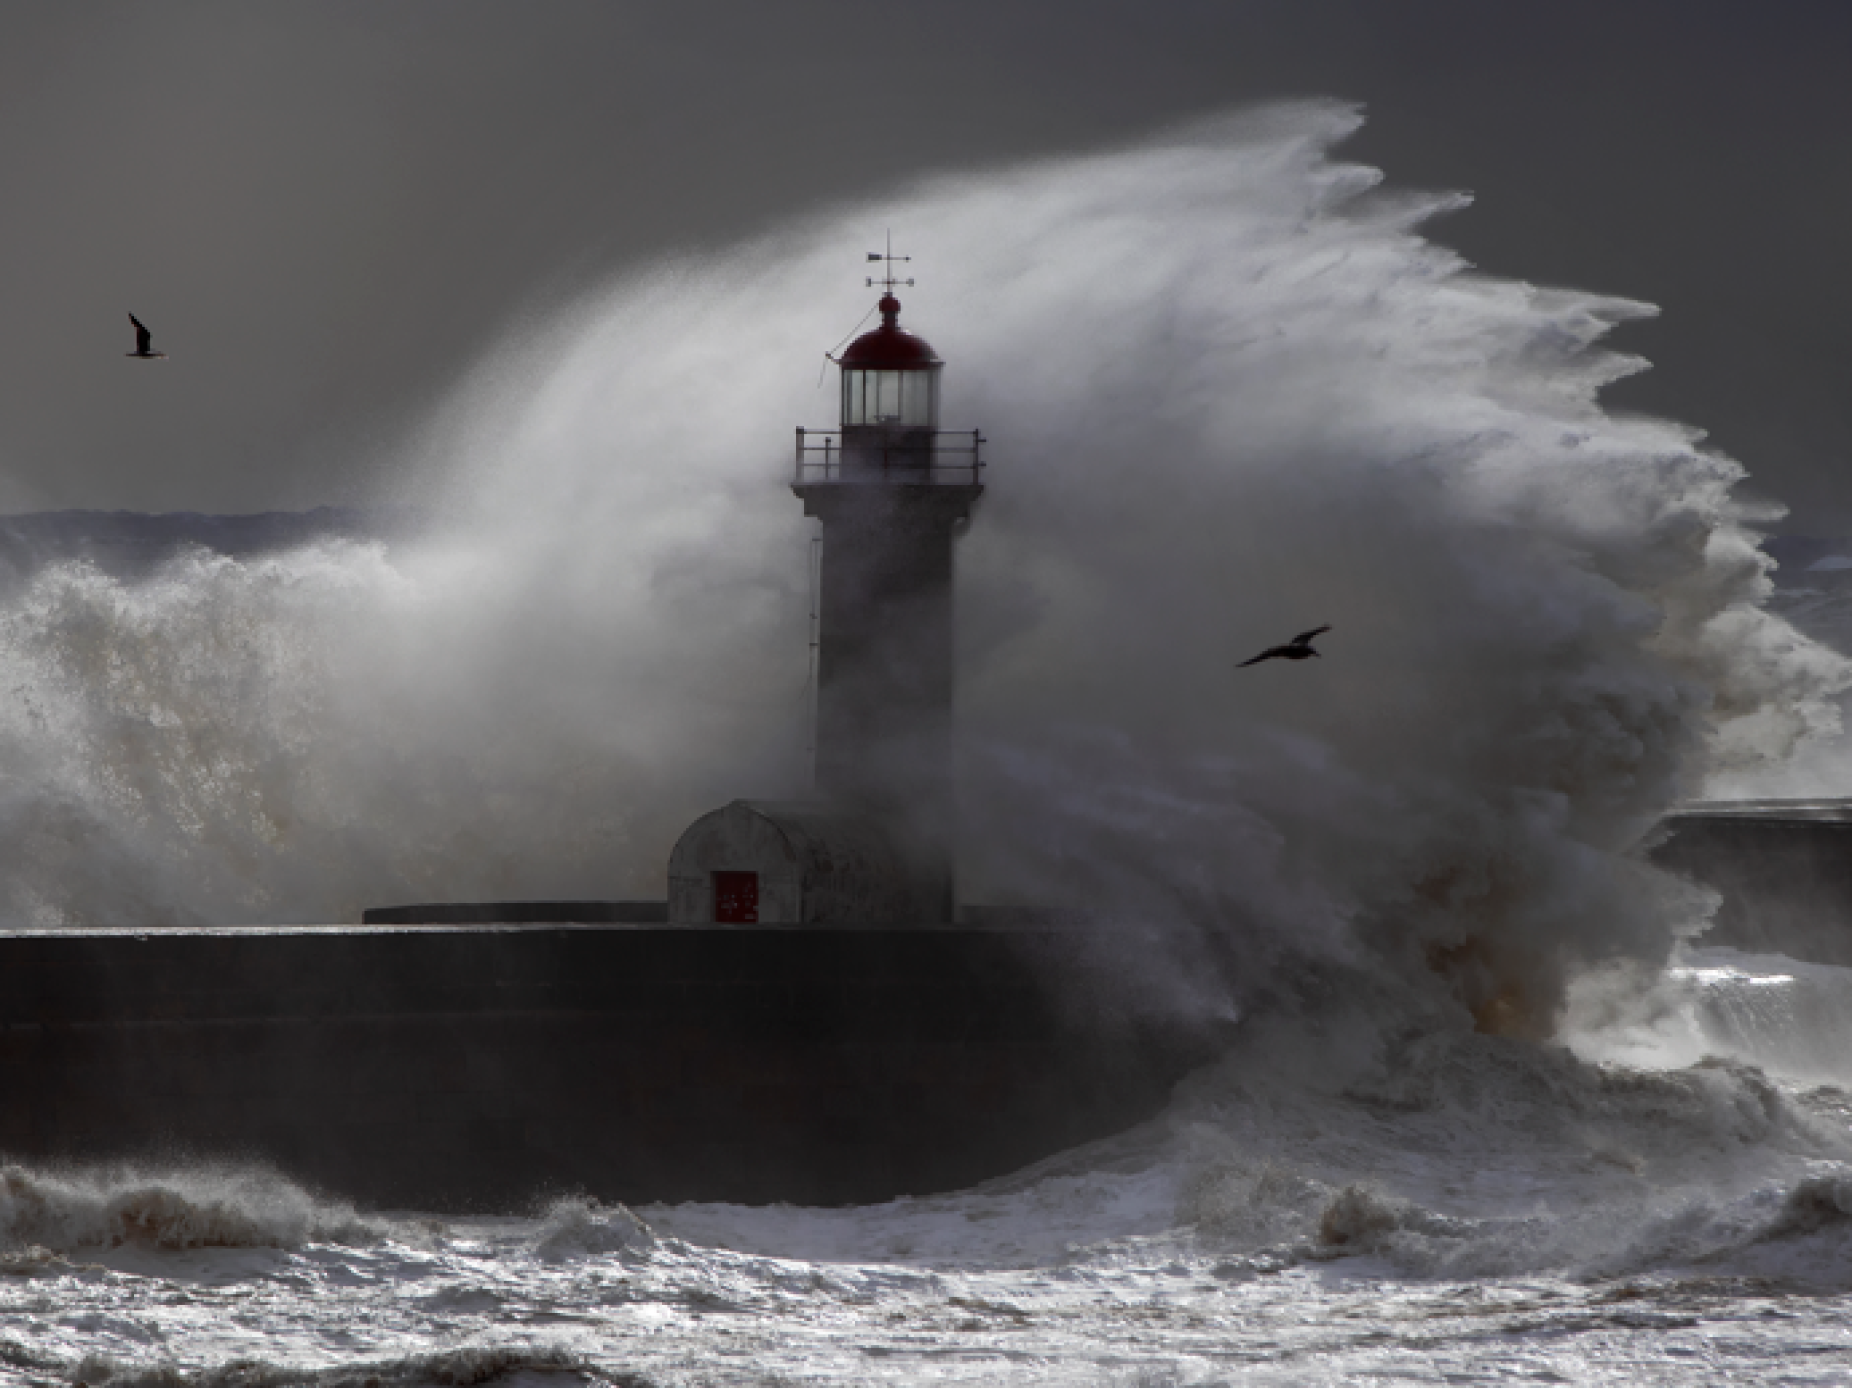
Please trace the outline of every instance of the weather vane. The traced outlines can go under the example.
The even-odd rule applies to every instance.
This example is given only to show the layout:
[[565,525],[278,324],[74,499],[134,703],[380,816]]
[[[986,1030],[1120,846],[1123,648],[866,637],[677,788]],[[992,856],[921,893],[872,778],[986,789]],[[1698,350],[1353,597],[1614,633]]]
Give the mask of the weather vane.
[[869,277],[866,281],[868,288],[880,284],[890,295],[893,289],[900,286],[913,287],[916,281],[910,278],[903,280],[896,278],[894,274],[895,265],[901,263],[910,263],[911,256],[896,256],[892,253],[891,232],[888,232],[885,252],[867,252],[867,261],[873,263],[883,263],[886,272],[881,278]]

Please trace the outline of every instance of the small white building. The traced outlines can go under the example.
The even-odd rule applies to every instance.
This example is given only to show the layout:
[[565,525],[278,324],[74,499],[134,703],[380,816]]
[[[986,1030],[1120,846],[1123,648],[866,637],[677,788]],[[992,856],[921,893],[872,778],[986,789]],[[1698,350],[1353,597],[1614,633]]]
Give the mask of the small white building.
[[936,918],[926,910],[908,863],[873,817],[822,803],[738,801],[700,817],[681,836],[669,857],[669,920],[671,924],[824,925],[916,924]]

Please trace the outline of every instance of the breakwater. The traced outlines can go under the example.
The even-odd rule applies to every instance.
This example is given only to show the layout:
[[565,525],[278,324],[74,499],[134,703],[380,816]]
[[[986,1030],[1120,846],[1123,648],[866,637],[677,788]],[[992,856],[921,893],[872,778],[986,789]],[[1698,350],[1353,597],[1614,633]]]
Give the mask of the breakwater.
[[1081,931],[1049,929],[669,928],[647,924],[506,924],[0,932],[0,1154],[90,1160],[153,1155],[266,1161],[299,1180],[375,1206],[452,1211],[519,1208],[544,1195],[578,1191],[606,1200],[858,1203],[961,1187],[1142,1119],[1161,1105],[1175,1080],[1209,1053],[1209,1039],[1145,1024],[1108,1006],[1110,966]]
[[1722,902],[1702,943],[1852,967],[1852,800],[1822,799],[1716,802],[1691,806],[1667,816],[1647,854],[1653,862],[1701,881],[1718,892]]

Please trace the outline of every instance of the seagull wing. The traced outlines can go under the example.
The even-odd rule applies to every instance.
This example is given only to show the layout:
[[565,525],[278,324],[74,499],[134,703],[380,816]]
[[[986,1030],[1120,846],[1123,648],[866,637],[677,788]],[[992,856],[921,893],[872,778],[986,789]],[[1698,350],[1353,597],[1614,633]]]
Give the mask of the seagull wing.
[[1293,637],[1290,644],[1297,646],[1305,645],[1319,635],[1332,629],[1331,625],[1327,624]]
[[1285,649],[1284,647],[1273,647],[1246,661],[1238,663],[1236,668],[1244,668],[1282,655]]
[[151,331],[130,312],[129,317],[136,330],[136,353],[148,353],[151,349]]

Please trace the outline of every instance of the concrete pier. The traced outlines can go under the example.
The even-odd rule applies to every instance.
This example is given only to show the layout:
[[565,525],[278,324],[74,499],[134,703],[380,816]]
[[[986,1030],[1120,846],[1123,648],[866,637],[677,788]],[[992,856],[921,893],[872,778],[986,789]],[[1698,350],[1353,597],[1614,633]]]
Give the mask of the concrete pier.
[[1722,905],[1701,944],[1730,946],[1750,952],[1778,953],[1813,962],[1852,966],[1852,799],[1719,801],[1692,805],[1665,817],[1660,837],[1647,854],[1653,862],[1698,879],[1721,893]]
[[935,927],[927,929],[531,925],[12,931],[0,933],[0,1154],[19,1158],[220,1157],[262,1160],[305,1182],[373,1206],[449,1211],[521,1209],[550,1193],[581,1192],[606,1200],[858,1203],[961,1187],[1135,1122],[1160,1108],[1173,1082],[1212,1050],[1212,1039],[1101,1019],[1110,970],[1076,931]]

